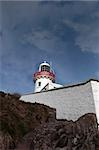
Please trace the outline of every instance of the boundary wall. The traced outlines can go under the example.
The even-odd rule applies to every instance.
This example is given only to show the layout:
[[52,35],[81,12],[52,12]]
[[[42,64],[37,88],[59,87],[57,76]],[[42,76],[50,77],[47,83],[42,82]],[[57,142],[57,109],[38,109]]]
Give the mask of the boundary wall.
[[75,121],[76,120],[83,115],[87,113],[96,113],[96,114],[99,120],[99,81],[97,80],[90,80],[86,82],[74,85],[63,87],[46,91],[35,93],[28,94],[21,96],[20,100],[22,100],[26,102],[37,103],[43,104],[51,107],[56,109],[56,118],[59,119],[64,119],[71,120]]

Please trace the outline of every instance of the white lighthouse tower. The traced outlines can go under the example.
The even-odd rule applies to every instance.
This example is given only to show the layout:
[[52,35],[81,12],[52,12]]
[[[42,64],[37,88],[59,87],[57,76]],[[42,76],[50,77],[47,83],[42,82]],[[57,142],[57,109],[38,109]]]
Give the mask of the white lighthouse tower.
[[55,83],[55,76],[54,72],[53,72],[51,67],[50,64],[48,64],[45,60],[44,62],[40,64],[39,69],[35,74],[34,72],[34,77],[33,78],[35,85],[34,93],[35,92],[39,92],[52,89],[62,87],[62,85],[58,84]]

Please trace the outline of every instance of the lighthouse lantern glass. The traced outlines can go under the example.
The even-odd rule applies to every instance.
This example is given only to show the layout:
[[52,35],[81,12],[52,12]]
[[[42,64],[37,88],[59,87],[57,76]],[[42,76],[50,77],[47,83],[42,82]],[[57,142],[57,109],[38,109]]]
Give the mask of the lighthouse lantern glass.
[[45,71],[50,72],[50,66],[44,65],[42,66],[41,67],[41,71]]

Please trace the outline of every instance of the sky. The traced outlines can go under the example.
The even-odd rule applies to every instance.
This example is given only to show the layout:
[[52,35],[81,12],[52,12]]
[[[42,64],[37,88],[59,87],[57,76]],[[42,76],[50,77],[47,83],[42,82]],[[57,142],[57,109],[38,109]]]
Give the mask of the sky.
[[31,92],[34,90],[33,75],[38,69],[39,64],[45,60],[51,64],[54,71],[56,75],[56,82],[63,85],[74,84],[88,80],[91,78],[97,79],[99,80],[99,1],[34,1],[0,1],[0,91],[23,94]]

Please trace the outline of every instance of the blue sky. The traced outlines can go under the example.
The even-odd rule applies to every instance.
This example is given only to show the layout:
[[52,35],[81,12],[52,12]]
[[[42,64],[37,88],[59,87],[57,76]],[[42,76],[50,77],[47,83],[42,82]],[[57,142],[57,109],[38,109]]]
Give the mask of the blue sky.
[[36,2],[31,1],[31,2],[24,1],[24,2],[17,1],[11,2],[4,1],[0,3],[0,64],[0,90],[13,93],[16,92],[23,94],[24,93],[32,92],[34,88],[34,85],[32,77],[34,72],[36,71],[39,64],[45,60],[49,62],[52,62],[52,66],[56,74],[56,82],[64,85],[76,83],[87,80],[91,78],[99,79],[99,1],[69,1],[61,2],[57,1],[51,2],[46,1]]

